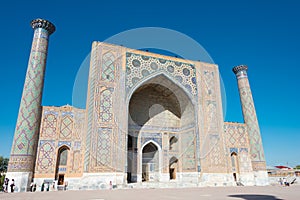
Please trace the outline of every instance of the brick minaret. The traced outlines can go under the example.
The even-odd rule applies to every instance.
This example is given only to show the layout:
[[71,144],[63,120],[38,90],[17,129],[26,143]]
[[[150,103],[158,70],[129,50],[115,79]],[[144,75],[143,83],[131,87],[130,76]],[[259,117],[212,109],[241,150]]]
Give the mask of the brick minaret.
[[244,121],[247,127],[249,136],[250,144],[250,150],[252,162],[252,166],[254,171],[266,170],[266,166],[261,136],[255,109],[252,95],[248,79],[247,72],[248,67],[244,65],[240,65],[233,68],[233,72],[235,73],[238,83],[238,87],[240,95],[240,100],[241,102]]
[[37,145],[39,137],[39,128],[41,116],[41,108],[42,94],[44,82],[44,75],[45,71],[49,36],[55,31],[55,26],[49,21],[41,19],[36,19],[31,22],[31,26],[34,30],[34,34],[26,76],[21,100],[19,110],[11,153],[8,168],[8,172],[6,176],[10,179],[15,179],[15,184],[20,191],[27,190],[33,176],[36,155]]

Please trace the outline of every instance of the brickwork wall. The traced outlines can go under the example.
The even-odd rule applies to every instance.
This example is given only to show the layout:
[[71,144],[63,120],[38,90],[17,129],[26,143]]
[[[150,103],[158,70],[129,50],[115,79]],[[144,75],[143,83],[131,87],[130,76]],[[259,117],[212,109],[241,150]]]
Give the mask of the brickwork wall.
[[[233,152],[237,154],[239,166],[240,173],[247,172],[251,172],[252,170],[251,157],[249,149],[249,139],[246,125],[245,124],[237,123],[225,122],[224,125],[224,132],[226,140],[226,153],[228,156],[228,162],[231,164],[230,156]],[[229,169],[231,170],[231,166],[230,165]]]
[[74,108],[70,106],[54,107],[44,106],[42,112],[41,124],[40,129],[40,136],[38,144],[36,164],[34,177],[36,178],[51,177],[55,177],[59,149],[64,146],[68,148],[68,157],[67,166],[60,169],[58,169],[60,173],[65,174],[65,177],[78,177],[82,176],[83,170],[83,156],[84,144],[85,122],[85,110],[79,109]]
[[126,121],[127,117],[124,113],[125,106],[124,91],[124,86],[122,86],[124,69],[122,66],[122,47],[96,42],[94,42],[92,49],[89,76],[89,80],[87,102],[87,127],[86,144],[84,164],[84,171],[93,173],[98,172],[125,172],[126,147],[125,132],[124,121]]
[[228,170],[228,164],[227,159],[225,153],[225,149],[223,123],[224,123],[223,119],[222,104],[221,99],[220,84],[220,80],[219,75],[218,66],[214,64],[202,63],[200,62],[196,64],[197,74],[198,98],[198,103],[199,107],[198,112],[198,116],[200,143],[200,153],[201,171],[207,173],[226,173]]

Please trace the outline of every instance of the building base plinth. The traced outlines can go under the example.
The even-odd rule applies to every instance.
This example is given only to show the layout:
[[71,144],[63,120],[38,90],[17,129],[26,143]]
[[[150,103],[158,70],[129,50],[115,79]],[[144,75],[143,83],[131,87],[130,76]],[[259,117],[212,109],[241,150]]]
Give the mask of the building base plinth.
[[[28,191],[30,187],[30,185],[32,178],[32,172],[7,172],[5,177],[9,179],[9,186],[10,186],[12,179],[14,179],[14,185],[15,183],[14,192],[21,192]],[[11,190],[10,187],[9,188],[8,187],[10,193]]]
[[269,185],[269,179],[267,171],[254,171],[255,183],[256,186],[264,186]]

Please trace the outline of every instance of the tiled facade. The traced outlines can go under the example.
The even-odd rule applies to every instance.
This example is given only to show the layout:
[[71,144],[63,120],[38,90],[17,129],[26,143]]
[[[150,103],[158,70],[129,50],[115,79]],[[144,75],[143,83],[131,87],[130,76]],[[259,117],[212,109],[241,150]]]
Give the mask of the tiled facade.
[[[160,186],[169,187],[201,186],[206,185],[234,185],[236,181],[249,185],[263,185],[267,184],[265,177],[266,173],[261,140],[254,107],[250,107],[246,105],[254,105],[247,76],[240,76],[246,74],[247,69],[239,67],[234,68],[238,81],[245,124],[224,122],[222,108],[219,71],[217,65],[202,62],[181,59],[99,42],[94,42],[92,46],[86,105],[86,109],[78,109],[71,106],[53,107],[45,106],[40,109],[40,102],[31,106],[36,110],[40,110],[41,114],[38,119],[24,120],[33,123],[33,129],[38,131],[30,141],[38,146],[23,142],[23,149],[34,148],[30,153],[35,162],[34,168],[26,168],[18,170],[15,166],[21,166],[24,161],[14,157],[20,145],[19,138],[26,133],[34,133],[30,130],[18,131],[19,123],[23,121],[18,119],[8,176],[13,177],[18,172],[32,173],[35,182],[40,184],[45,180],[56,180],[54,184],[60,184],[61,176],[70,189],[94,189],[107,188],[110,182],[119,187],[125,187],[141,185],[145,183],[156,183]],[[25,86],[21,103],[19,116],[23,116],[22,110],[28,99]],[[29,181],[25,184],[19,184],[21,188],[27,188]],[[41,70],[45,70],[45,65],[40,65]],[[251,94],[245,96],[244,90]],[[27,74],[26,81],[31,75]],[[28,68],[30,72],[31,63]],[[41,89],[43,84],[39,83]]]
[[[44,106],[42,112],[41,124],[40,129],[40,135],[38,145],[38,150],[35,167],[34,178],[46,178],[54,176],[58,169],[58,173],[63,173],[68,177],[81,177],[83,173],[83,164],[84,136],[85,110],[77,109],[67,105],[62,107],[52,107]],[[59,168],[57,165],[57,157],[59,149],[66,146],[69,150],[67,160],[67,165]]]

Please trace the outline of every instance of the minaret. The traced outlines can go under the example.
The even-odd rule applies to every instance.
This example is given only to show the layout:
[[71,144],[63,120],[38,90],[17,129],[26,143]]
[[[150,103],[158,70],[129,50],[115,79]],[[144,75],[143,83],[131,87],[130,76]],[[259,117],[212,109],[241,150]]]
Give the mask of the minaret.
[[39,130],[41,115],[41,108],[42,94],[44,82],[44,78],[46,63],[49,36],[55,31],[55,26],[49,21],[42,19],[36,19],[31,22],[31,26],[34,30],[34,34],[26,76],[21,100],[20,104],[18,117],[15,130],[13,143],[6,177],[15,180],[15,184],[20,191],[26,191],[31,182],[34,170],[38,139],[39,139]]
[[240,100],[241,102],[244,121],[247,127],[249,138],[250,146],[250,150],[252,163],[252,167],[254,171],[266,171],[266,166],[261,136],[255,109],[252,95],[248,79],[247,72],[248,67],[244,65],[240,65],[233,68],[233,72],[235,73],[238,83],[238,87],[240,95]]

